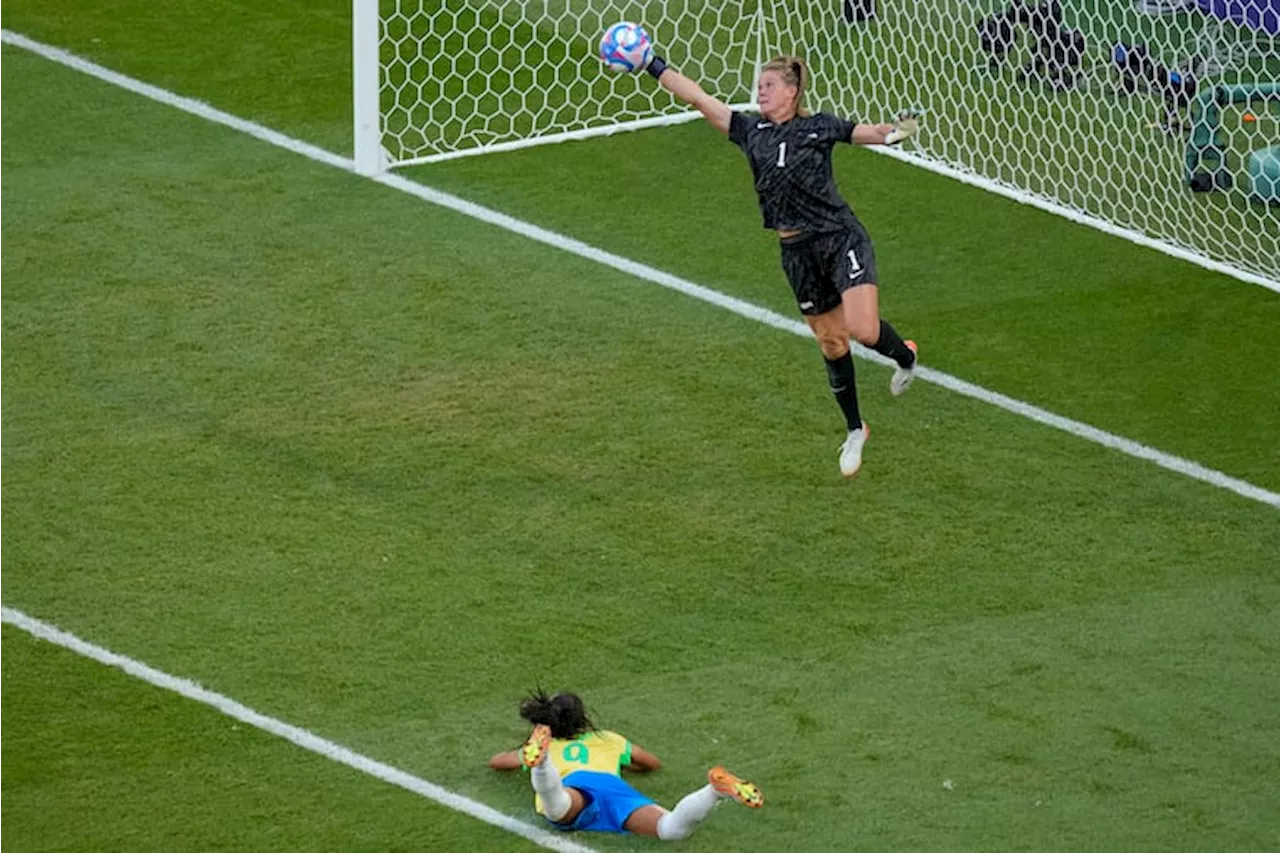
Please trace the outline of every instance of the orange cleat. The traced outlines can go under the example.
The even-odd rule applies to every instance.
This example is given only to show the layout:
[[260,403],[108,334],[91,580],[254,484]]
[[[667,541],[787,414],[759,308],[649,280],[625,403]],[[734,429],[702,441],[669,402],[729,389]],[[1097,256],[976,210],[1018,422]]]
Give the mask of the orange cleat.
[[721,766],[717,766],[710,769],[708,773],[708,781],[719,796],[733,799],[739,803],[750,808],[760,808],[764,802],[763,794],[756,784],[741,779]]

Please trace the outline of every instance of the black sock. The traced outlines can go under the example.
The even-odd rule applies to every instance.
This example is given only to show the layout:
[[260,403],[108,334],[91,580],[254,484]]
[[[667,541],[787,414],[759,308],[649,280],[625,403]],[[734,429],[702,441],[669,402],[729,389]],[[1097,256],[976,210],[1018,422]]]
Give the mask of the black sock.
[[836,400],[845,416],[849,430],[856,430],[863,427],[859,412],[856,390],[854,365],[850,353],[836,359],[826,359],[826,367],[831,388]]
[[909,368],[913,366],[915,361],[915,355],[889,323],[882,319],[880,323],[880,332],[878,340],[873,349],[877,352],[892,359],[900,366],[904,368]]

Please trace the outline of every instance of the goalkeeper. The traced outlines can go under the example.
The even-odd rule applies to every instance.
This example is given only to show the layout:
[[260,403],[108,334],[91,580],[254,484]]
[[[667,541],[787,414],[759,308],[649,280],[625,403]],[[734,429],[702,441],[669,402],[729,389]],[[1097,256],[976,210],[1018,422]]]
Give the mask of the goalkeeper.
[[706,92],[694,81],[669,67],[661,57],[654,56],[646,68],[665,90],[694,107],[746,154],[753,174],[765,228],[776,230],[780,238],[782,264],[801,312],[813,332],[824,357],[830,385],[849,429],[839,454],[840,472],[851,479],[861,468],[863,447],[870,431],[860,416],[849,337],[893,360],[897,365],[889,387],[895,397],[906,391],[915,376],[916,347],[879,316],[877,271],[873,246],[869,236],[838,191],[832,175],[831,151],[836,142],[859,144],[897,144],[917,132],[917,116],[904,112],[894,124],[861,124],[820,113],[811,115],[803,106],[808,71],[803,60],[788,56],[774,58],[763,67],[757,87],[759,115],[736,112]]

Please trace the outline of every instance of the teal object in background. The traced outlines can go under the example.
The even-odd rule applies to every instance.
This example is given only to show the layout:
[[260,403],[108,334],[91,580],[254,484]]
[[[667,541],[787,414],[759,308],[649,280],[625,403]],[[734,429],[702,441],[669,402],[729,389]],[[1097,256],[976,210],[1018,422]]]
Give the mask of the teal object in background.
[[1226,161],[1225,143],[1221,131],[1221,108],[1230,105],[1248,104],[1252,102],[1280,99],[1280,82],[1255,82],[1228,85],[1222,84],[1201,89],[1192,105],[1192,128],[1187,147],[1185,167],[1185,178],[1192,189],[1201,192],[1229,188],[1232,184],[1232,177]]

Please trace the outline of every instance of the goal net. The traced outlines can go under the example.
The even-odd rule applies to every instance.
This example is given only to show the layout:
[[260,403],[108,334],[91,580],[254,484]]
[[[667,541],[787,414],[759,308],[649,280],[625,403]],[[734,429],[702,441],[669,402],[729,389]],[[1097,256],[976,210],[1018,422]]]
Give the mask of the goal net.
[[1280,0],[817,0],[805,4],[771,0],[670,0],[655,3],[602,0],[356,0],[357,159],[366,171],[696,118],[643,75],[609,75],[595,59],[596,41],[608,25],[624,19],[644,23],[667,60],[726,102],[749,108],[759,65],[777,53],[796,53],[808,59],[812,73],[810,106],[854,118],[881,121],[906,106],[925,110],[920,137],[897,156],[1280,291]]
[[[760,0],[672,0],[646,3],[600,0],[382,0],[377,25],[379,139],[386,167],[434,162],[459,155],[669,123],[695,117],[646,77],[608,73],[596,58],[597,43],[607,27],[622,20],[640,21],[663,51],[680,58],[680,67],[720,97],[745,107],[751,99],[761,43]],[[361,6],[378,7],[377,0],[356,0],[357,27]],[[357,44],[357,75],[362,48]]]

